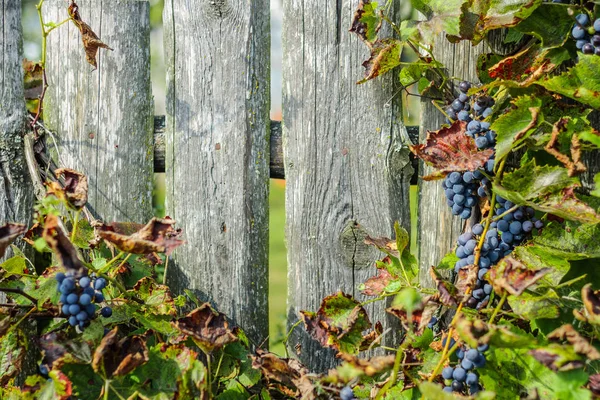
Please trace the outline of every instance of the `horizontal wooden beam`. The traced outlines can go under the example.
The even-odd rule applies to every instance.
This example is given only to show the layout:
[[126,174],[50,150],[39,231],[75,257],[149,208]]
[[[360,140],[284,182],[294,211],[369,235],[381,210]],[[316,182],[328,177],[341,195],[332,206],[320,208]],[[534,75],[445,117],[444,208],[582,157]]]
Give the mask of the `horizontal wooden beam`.
[[[270,177],[276,179],[285,179],[283,153],[281,121],[271,121],[270,150]],[[154,123],[154,173],[165,173],[165,116],[155,116]],[[413,143],[418,143],[419,130],[419,126],[408,126],[407,129],[409,137]],[[415,171],[411,179],[411,184],[416,184],[418,175],[418,161],[411,155],[411,160],[414,171]]]

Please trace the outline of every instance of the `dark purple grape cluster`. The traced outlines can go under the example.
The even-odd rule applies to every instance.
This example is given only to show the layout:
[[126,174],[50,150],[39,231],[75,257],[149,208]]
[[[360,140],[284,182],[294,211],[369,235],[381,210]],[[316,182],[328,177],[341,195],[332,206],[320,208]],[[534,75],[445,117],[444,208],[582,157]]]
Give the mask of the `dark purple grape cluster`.
[[[515,204],[499,196],[496,196],[497,207],[495,213],[497,219],[490,224],[490,229],[486,232],[478,264],[478,278],[471,297],[466,302],[467,307],[478,309],[486,306],[493,288],[484,278],[490,267],[496,264],[504,257],[511,253],[515,247],[531,237],[532,230],[543,228],[543,222],[535,217],[535,212],[533,208],[523,206],[515,207]],[[458,237],[455,253],[459,260],[455,264],[455,272],[462,268],[475,263],[475,249],[484,231],[483,225],[475,224],[472,228],[471,232],[467,232]]]
[[592,24],[588,14],[583,13],[576,15],[576,22],[573,27],[571,32],[572,36],[576,41],[576,47],[585,54],[591,54],[600,55],[600,18],[596,19]]
[[454,367],[450,366],[446,367],[441,371],[446,385],[443,390],[450,393],[455,392],[473,395],[480,391],[481,387],[479,383],[479,377],[474,369],[484,367],[486,360],[484,352],[490,347],[486,344],[478,347],[477,349],[471,349],[467,347],[461,347],[457,350],[456,354],[459,361]]
[[[93,274],[90,277],[84,276],[77,278],[70,272],[64,273],[60,272],[56,274],[56,279],[58,283],[58,290],[60,294],[61,311],[68,319],[70,326],[79,326],[82,330],[88,325],[90,320],[96,318],[96,305],[93,303],[100,303],[104,301],[104,296],[102,291],[106,286],[106,280]],[[108,307],[101,308],[101,315],[106,318],[112,316],[112,309]]]
[[[445,110],[449,120],[459,120],[467,122],[467,128],[465,134],[475,139],[477,148],[482,150],[495,147],[496,139],[496,133],[490,129],[490,123],[483,120],[492,114],[493,98],[483,96],[475,99],[466,95],[471,86],[470,82],[462,81],[459,85],[460,94]],[[481,170],[461,172],[453,172],[447,176],[443,183],[448,205],[452,210],[453,215],[459,216],[463,219],[469,219],[472,214],[472,209],[478,202],[478,197],[483,198],[487,196],[487,190],[490,184],[489,179],[485,177],[484,172],[489,175],[493,174],[494,160],[492,156]]]

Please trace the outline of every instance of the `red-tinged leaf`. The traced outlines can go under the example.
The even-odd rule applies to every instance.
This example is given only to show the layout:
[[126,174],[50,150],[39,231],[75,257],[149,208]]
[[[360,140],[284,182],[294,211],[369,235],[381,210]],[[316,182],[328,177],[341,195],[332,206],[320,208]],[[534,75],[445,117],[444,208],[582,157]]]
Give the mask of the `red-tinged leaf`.
[[401,61],[401,56],[404,43],[396,39],[379,39],[371,45],[371,57],[363,63],[365,69],[365,77],[356,83],[360,84],[363,83],[387,72],[400,65]]
[[81,34],[82,40],[86,55],[86,59],[96,70],[97,66],[96,57],[99,48],[104,48],[110,50],[114,50],[102,42],[89,25],[82,21],[79,11],[78,5],[73,1],[72,1],[68,9],[68,13],[71,18],[71,20],[79,30]]
[[419,335],[423,332],[432,317],[441,305],[439,301],[440,296],[437,294],[424,297],[412,310],[408,310],[406,306],[396,302],[386,309],[387,312],[399,318],[404,328],[409,329],[411,325],[414,331]]
[[386,269],[380,268],[382,269],[378,269],[378,274],[368,279],[364,283],[364,288],[361,289],[362,294],[368,296],[378,296],[385,291],[384,290],[391,281],[395,279]]
[[545,49],[538,45],[533,45],[511,56],[503,58],[500,62],[488,69],[489,77],[502,81],[511,81],[522,87],[528,86],[541,79],[569,58],[569,53],[564,49]]
[[63,168],[55,170],[55,176],[64,176],[64,191],[69,205],[78,210],[84,207],[87,202],[88,196],[88,181],[85,175],[77,171],[66,168]]
[[45,220],[44,229],[42,235],[48,246],[55,254],[60,264],[68,271],[73,272],[77,276],[83,274],[87,269],[78,257],[77,250],[67,237],[59,223],[58,217],[52,214],[48,214]]
[[176,321],[173,325],[181,332],[193,338],[194,342],[206,352],[211,352],[237,340],[236,329],[230,331],[228,322],[225,315],[212,309],[208,303],[205,303],[198,308],[190,312],[187,316]]
[[434,167],[437,170],[441,172],[464,171],[473,171],[482,167],[493,154],[493,149],[488,149],[481,151],[477,149],[474,139],[465,134],[466,126],[466,122],[462,121],[456,121],[450,127],[441,129],[437,131],[429,131],[427,135],[426,143],[411,146],[411,150],[415,155]]
[[[146,225],[133,234],[127,235],[123,233],[123,228],[129,226],[115,223],[109,225],[103,224],[96,227],[96,234],[106,241],[111,243],[120,250],[125,252],[137,254],[164,253],[168,255],[179,246],[185,243],[180,237],[182,233],[181,229],[173,229],[175,221],[167,217],[163,219],[154,218]],[[132,227],[138,225],[131,225]]]
[[377,3],[373,3],[369,0],[359,0],[359,2],[352,21],[350,30],[349,31],[354,33],[370,47],[371,47],[373,42],[377,40],[377,35],[381,27],[383,20],[376,10]]
[[106,373],[106,377],[112,377],[123,376],[127,374],[148,361],[148,349],[145,341],[142,336],[127,336],[119,340],[118,337],[118,327],[115,328],[106,334],[97,348],[94,354],[92,362],[92,366],[95,371],[100,374]]
[[27,226],[20,224],[7,223],[6,225],[0,227],[0,258],[4,256],[5,252],[8,247],[18,236],[23,234],[27,232]]
[[506,292],[514,296],[518,296],[548,273],[551,272],[551,268],[543,268],[539,270],[528,269],[526,265],[521,260],[515,259],[512,255],[507,257],[491,268],[488,274],[488,279],[493,286],[495,292],[499,293]]
[[[458,300],[462,302],[468,300],[477,282],[478,278],[478,272],[479,268],[475,265],[469,265],[459,269],[458,274],[455,285],[458,292]],[[470,295],[467,295],[467,290]]]

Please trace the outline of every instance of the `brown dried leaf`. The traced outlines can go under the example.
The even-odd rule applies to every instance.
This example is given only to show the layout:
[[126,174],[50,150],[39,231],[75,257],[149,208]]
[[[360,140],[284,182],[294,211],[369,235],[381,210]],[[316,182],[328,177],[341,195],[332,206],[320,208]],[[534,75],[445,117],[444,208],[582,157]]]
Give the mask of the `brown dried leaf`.
[[443,279],[435,269],[432,265],[430,268],[430,275],[434,281],[437,289],[439,293],[441,303],[446,306],[451,307],[456,307],[458,304],[457,298],[458,294],[456,287],[449,282]]
[[454,171],[473,171],[482,167],[493,154],[494,149],[488,149],[481,151],[477,149],[474,139],[465,134],[466,126],[466,122],[462,121],[455,121],[450,127],[441,129],[437,131],[428,131],[426,143],[411,146],[411,150],[415,155],[434,167],[437,171],[446,173]]
[[209,352],[221,348],[227,344],[239,340],[234,330],[230,330],[228,322],[225,315],[212,309],[208,302],[204,304],[192,311],[185,317],[171,324],[181,332],[193,338],[196,344],[201,347],[204,351]]
[[27,59],[23,59],[24,78],[25,96],[26,100],[37,100],[42,93],[43,83],[42,67],[40,62],[34,62]]
[[569,354],[568,350],[558,345],[549,345],[544,348],[540,348],[528,351],[538,361],[553,371],[566,371],[581,368],[585,365],[583,360],[573,359],[574,354]]
[[255,356],[251,356],[252,360],[252,367],[255,369],[260,369],[268,382],[278,382],[294,390],[296,390],[301,377],[305,375],[309,372],[297,359],[280,358],[275,354],[259,349],[258,349]]
[[99,48],[104,48],[110,50],[114,50],[101,41],[88,24],[82,21],[79,11],[78,5],[73,1],[72,1],[68,9],[69,16],[71,17],[74,24],[81,31],[83,45],[86,53],[86,60],[94,67],[94,71],[97,67],[96,56]]
[[[370,377],[392,369],[395,359],[395,355],[392,354],[383,356],[377,356],[366,359],[341,353],[336,356],[356,368],[361,370],[366,375]],[[334,369],[330,374],[335,371]]]
[[551,340],[563,341],[565,340],[571,344],[576,352],[579,354],[585,355],[588,359],[593,360],[600,359],[600,352],[595,347],[590,344],[588,340],[581,336],[574,328],[571,324],[566,324],[556,329],[546,337]]
[[[365,11],[365,5],[372,5],[371,0],[360,0],[352,20],[351,27],[349,31],[356,34],[360,39],[364,41],[367,46],[372,47],[372,40],[374,39],[381,28],[383,20],[381,18],[376,26],[370,25],[364,21],[361,21],[367,11]],[[368,31],[372,28],[372,32]],[[369,13],[372,11],[368,11]]]
[[399,40],[391,38],[387,38],[385,39],[377,39],[374,43],[370,44],[371,50],[371,56],[362,64],[365,69],[364,78],[356,83],[360,84],[363,83],[387,72],[400,65],[401,60],[401,55],[404,43]]
[[511,255],[505,258],[499,263],[492,267],[488,274],[488,279],[493,286],[494,290],[498,293],[505,291],[512,295],[517,296],[521,294],[529,287],[534,284],[545,275],[551,271],[551,268],[543,268],[539,270],[528,269],[522,262]]
[[[479,268],[475,265],[469,265],[459,269],[457,278],[456,283],[456,287],[458,294],[458,299],[460,302],[468,300],[477,282],[478,276],[478,272]],[[469,293],[467,296],[467,292]]]
[[581,160],[581,145],[577,135],[572,135],[570,149],[571,155],[571,159],[566,155],[560,152],[559,136],[565,129],[568,123],[567,119],[562,118],[555,124],[554,124],[551,138],[544,149],[552,155],[568,169],[568,174],[572,177],[580,174],[588,170]]
[[584,304],[584,314],[582,319],[586,320],[591,323],[600,325],[600,291],[594,291],[592,288],[592,284],[588,282],[582,289],[582,300]]
[[68,271],[73,272],[77,276],[83,274],[86,268],[80,259],[79,260],[77,251],[75,247],[66,236],[59,224],[58,217],[52,214],[47,214],[45,221],[42,236],[50,248],[55,254],[60,264]]
[[414,330],[418,335],[422,333],[431,319],[431,318],[440,306],[439,298],[439,294],[423,297],[420,305],[412,312],[410,317],[408,312],[398,305],[392,306],[387,308],[386,311],[400,319],[401,322],[405,329],[409,329],[411,323]]
[[118,327],[115,328],[106,334],[97,348],[93,357],[92,364],[93,370],[99,373],[104,371],[108,377],[124,376],[139,366],[147,362],[149,358],[146,343],[142,336],[128,336],[118,340]]
[[95,227],[96,234],[106,241],[111,243],[120,250],[126,252],[136,254],[164,253],[168,255],[176,248],[185,243],[180,237],[182,233],[181,229],[173,229],[175,221],[167,217],[163,219],[153,218],[149,223],[133,234],[128,235],[122,234],[124,225],[123,223],[101,224]]
[[68,203],[77,210],[79,210],[84,207],[87,202],[88,196],[88,181],[85,175],[77,171],[66,168],[61,168],[54,171],[56,176],[64,176],[65,181],[64,190]]
[[5,252],[8,247],[18,236],[23,234],[27,232],[27,228],[25,225],[21,224],[8,223],[0,227],[0,258],[4,256]]
[[595,375],[590,375],[588,383],[589,388],[593,393],[595,396],[600,397],[600,374],[593,374]]

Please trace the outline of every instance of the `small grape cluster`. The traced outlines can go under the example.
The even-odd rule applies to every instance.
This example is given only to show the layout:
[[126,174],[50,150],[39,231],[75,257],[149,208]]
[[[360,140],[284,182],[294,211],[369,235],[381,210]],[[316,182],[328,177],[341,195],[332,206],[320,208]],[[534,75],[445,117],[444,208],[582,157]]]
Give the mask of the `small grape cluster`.
[[467,347],[462,347],[458,349],[456,354],[460,363],[453,367],[451,366],[445,367],[442,371],[442,377],[444,378],[446,385],[443,390],[450,393],[453,392],[465,393],[468,387],[469,394],[473,395],[480,391],[481,387],[479,383],[479,377],[475,371],[476,368],[480,368],[484,366],[486,362],[484,353],[490,347],[486,344],[480,346],[476,349],[472,349]]
[[[544,226],[543,222],[535,217],[535,212],[533,208],[523,206],[515,207],[515,204],[497,195],[496,196],[497,207],[495,213],[497,219],[490,224],[490,229],[486,232],[478,264],[478,278],[471,297],[466,302],[467,307],[479,309],[485,306],[489,300],[492,287],[484,278],[490,267],[512,252],[515,247],[529,238],[534,228],[539,230]],[[459,236],[455,253],[459,259],[455,264],[455,270],[457,273],[459,269],[475,263],[475,250],[485,227],[481,224],[475,224],[470,232],[466,232]]]
[[576,15],[576,22],[573,27],[571,33],[576,42],[576,47],[585,54],[591,54],[600,55],[600,18],[596,19],[592,25],[588,15],[584,13]]
[[[485,176],[481,170],[458,172],[453,172],[446,177],[442,184],[444,189],[448,205],[452,210],[452,214],[459,216],[463,219],[470,219],[472,212],[472,208],[478,203],[478,198],[485,198],[487,195],[487,188],[489,188],[490,182]],[[494,160],[490,159],[485,165],[483,171],[489,174],[493,173],[494,164]]]
[[[55,277],[58,283],[58,290],[60,293],[60,301],[62,314],[68,317],[68,321],[71,326],[79,326],[80,329],[84,329],[89,324],[90,320],[96,318],[96,307],[94,303],[100,303],[104,301],[104,296],[102,291],[106,286],[106,280],[93,274],[90,277],[84,276],[77,278],[70,272],[65,273],[59,272]],[[100,312],[103,317],[107,318],[112,315],[112,309],[109,307],[103,307]]]

